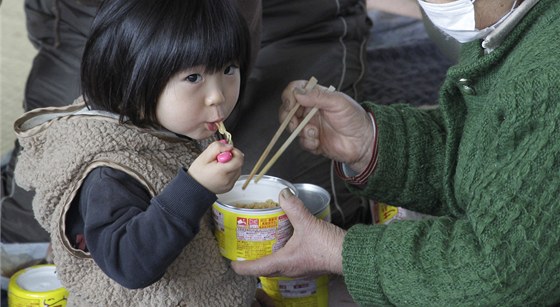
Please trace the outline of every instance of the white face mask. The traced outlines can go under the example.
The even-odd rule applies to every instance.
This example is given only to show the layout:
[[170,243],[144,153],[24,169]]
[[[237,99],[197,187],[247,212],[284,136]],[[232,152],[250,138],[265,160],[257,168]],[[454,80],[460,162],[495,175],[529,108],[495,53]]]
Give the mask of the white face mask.
[[497,22],[493,25],[481,30],[476,29],[475,24],[475,12],[473,4],[475,0],[458,0],[447,3],[429,3],[422,0],[418,0],[420,5],[423,9],[434,25],[450,36],[462,43],[470,42],[485,37],[507,18],[513,11],[517,1],[513,4],[512,9]]

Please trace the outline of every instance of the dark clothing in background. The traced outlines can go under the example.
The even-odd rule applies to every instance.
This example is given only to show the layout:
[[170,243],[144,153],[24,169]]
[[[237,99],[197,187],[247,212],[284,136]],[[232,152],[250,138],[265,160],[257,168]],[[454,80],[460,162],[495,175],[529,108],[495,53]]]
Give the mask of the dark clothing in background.
[[[326,86],[332,85],[360,101],[362,91],[361,86],[366,70],[366,58],[365,50],[371,24],[368,18],[365,1],[355,0],[338,1],[334,0],[264,0],[263,5],[263,27],[261,47],[242,99],[234,112],[226,122],[234,137],[235,145],[245,153],[244,173],[249,173],[279,126],[278,109],[281,103],[281,93],[289,82],[298,79],[308,79],[313,76],[318,79],[319,84]],[[333,223],[345,228],[357,222],[370,222],[369,204],[367,200],[351,195],[342,182],[332,171],[330,159],[320,156],[314,155],[301,149],[297,142],[293,142],[266,174],[282,178],[293,183],[312,183],[325,188],[331,195],[331,211]],[[279,148],[290,133],[285,132],[275,148]]]
[[24,110],[28,111],[36,108],[50,106],[62,106],[70,104],[80,95],[80,66],[83,49],[88,38],[90,25],[97,11],[96,1],[88,1],[93,3],[85,4],[81,1],[71,0],[25,0],[26,25],[29,39],[38,52],[33,61],[32,67],[26,84],[24,100]]

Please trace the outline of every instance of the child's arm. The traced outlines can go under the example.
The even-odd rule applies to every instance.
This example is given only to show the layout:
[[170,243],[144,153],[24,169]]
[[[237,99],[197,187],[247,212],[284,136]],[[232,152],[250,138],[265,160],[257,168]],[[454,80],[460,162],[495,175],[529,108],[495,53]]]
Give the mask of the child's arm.
[[203,215],[216,199],[216,195],[199,184],[181,168],[177,175],[160,194],[151,199],[144,187],[126,173],[106,167],[100,167],[87,176],[80,194],[80,211],[85,223],[84,232],[87,246],[94,260],[107,275],[123,286],[129,288],[143,288],[159,280],[169,266],[199,230],[199,222]]

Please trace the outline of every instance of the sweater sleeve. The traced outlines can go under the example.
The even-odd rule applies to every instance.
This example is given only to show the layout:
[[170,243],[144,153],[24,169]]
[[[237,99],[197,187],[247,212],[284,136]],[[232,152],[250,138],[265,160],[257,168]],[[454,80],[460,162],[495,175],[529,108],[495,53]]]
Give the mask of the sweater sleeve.
[[365,186],[357,187],[349,186],[351,190],[360,195],[377,200],[401,206],[416,211],[433,215],[441,215],[447,213],[442,206],[442,174],[445,156],[445,130],[442,117],[439,109],[422,110],[405,104],[387,106],[364,103],[365,108],[372,111],[375,116],[376,123],[379,128],[377,133],[378,139],[377,161],[375,170]]
[[443,217],[418,221],[400,221],[385,225],[356,225],[349,229],[343,244],[343,273],[348,289],[355,301],[364,306],[553,306],[560,301],[560,277],[560,231],[556,220],[560,213],[557,198],[560,189],[557,185],[550,193],[543,191],[543,196],[535,198],[525,198],[519,195],[506,193],[500,197],[480,199],[479,209],[475,210],[467,217],[458,219]]
[[345,280],[349,290],[355,300],[364,306],[473,306],[488,299],[487,295],[500,286],[497,279],[483,279],[495,275],[492,265],[481,253],[479,243],[467,220],[454,220],[442,217],[423,221],[401,221],[387,225],[357,225],[351,228],[346,236],[343,249],[343,264]]
[[169,266],[198,231],[200,219],[217,197],[199,184],[181,168],[176,176],[164,189],[160,194],[152,198],[141,184],[124,172],[105,167],[94,169],[87,177],[80,193],[80,211],[84,221],[84,234],[87,246],[94,260],[105,273],[124,287],[131,288],[143,288],[159,280]]

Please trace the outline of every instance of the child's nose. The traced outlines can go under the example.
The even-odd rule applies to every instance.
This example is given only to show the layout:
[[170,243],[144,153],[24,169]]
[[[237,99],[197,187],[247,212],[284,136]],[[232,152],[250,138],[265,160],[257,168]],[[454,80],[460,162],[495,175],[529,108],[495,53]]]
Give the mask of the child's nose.
[[207,104],[208,105],[210,106],[222,104],[225,100],[225,97],[222,88],[217,83],[216,85],[212,85],[209,90],[206,98]]

